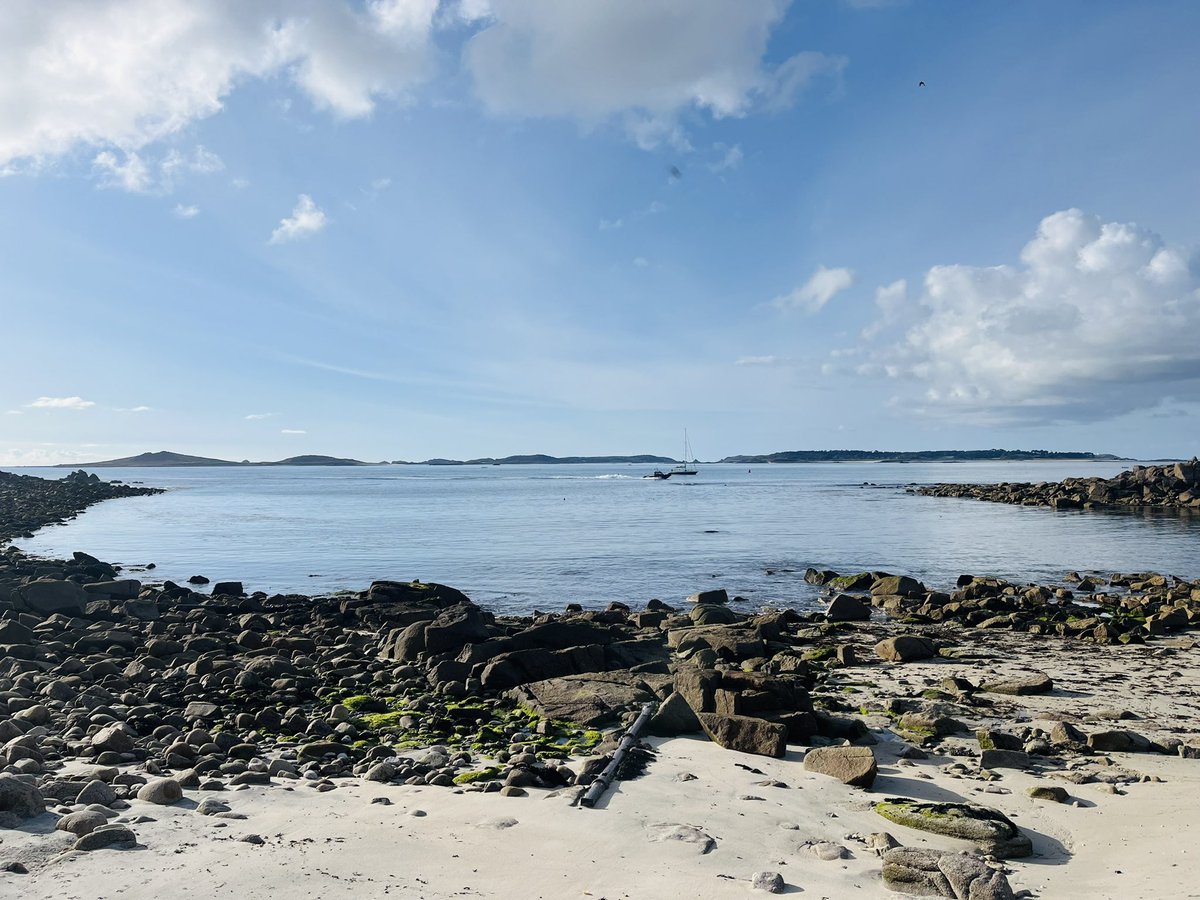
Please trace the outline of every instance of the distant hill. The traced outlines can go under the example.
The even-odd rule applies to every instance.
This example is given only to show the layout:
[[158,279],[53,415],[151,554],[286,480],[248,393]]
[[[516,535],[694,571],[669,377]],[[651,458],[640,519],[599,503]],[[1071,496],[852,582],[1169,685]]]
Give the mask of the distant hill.
[[1037,450],[1024,451],[1020,450],[991,449],[981,450],[880,451],[876,450],[826,450],[786,451],[763,455],[747,455],[726,457],[718,462],[746,464],[822,462],[865,461],[894,462],[1009,461],[1038,460],[1076,460],[1115,461],[1123,458],[1109,454],[1097,454],[1089,452],[1072,452]]
[[394,464],[411,465],[432,465],[451,466],[474,465],[587,464],[669,464],[677,461],[666,457],[649,455],[615,456],[585,456],[557,457],[540,454],[516,455],[499,458],[488,457],[465,460],[458,460],[439,458],[430,459],[420,462],[394,461]]
[[62,464],[56,467],[78,468],[127,467],[131,468],[146,467],[195,467],[266,466],[360,466],[377,464],[350,459],[318,455],[302,455],[271,462],[252,462],[245,460],[240,462],[195,456],[165,451],[145,453],[130,457],[95,462]]

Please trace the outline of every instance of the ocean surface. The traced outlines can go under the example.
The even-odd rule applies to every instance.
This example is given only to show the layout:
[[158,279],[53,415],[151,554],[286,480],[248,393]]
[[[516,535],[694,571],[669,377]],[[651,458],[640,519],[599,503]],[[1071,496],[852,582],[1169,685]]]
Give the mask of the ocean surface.
[[[497,611],[553,610],[573,601],[592,607],[617,600],[640,606],[654,596],[674,604],[697,590],[722,587],[758,606],[773,605],[812,608],[819,591],[802,581],[806,566],[847,572],[877,569],[918,577],[931,587],[951,588],[960,573],[996,575],[1022,581],[1061,579],[1067,572],[1155,571],[1200,578],[1200,516],[1064,511],[907,494],[909,484],[1057,480],[1069,476],[1112,476],[1131,464],[1118,462],[971,463],[945,464],[844,463],[777,465],[701,465],[698,476],[662,482],[642,479],[649,465],[439,466],[99,469],[100,477],[167,488],[166,494],[109,501],[15,544],[30,553],[59,557],[78,549],[129,567],[155,562],[157,568],[139,578],[183,580],[192,575],[243,581],[247,590],[313,594],[364,589],[375,579],[418,579],[450,584]],[[43,477],[63,477],[68,469],[10,469]]]

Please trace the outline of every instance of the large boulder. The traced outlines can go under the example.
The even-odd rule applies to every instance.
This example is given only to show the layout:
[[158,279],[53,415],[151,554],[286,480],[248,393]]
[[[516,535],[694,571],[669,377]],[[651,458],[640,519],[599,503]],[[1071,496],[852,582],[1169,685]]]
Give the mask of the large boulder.
[[831,601],[825,612],[826,618],[830,621],[864,621],[869,620],[871,613],[870,605],[865,604],[857,598],[846,594],[837,594]]
[[833,746],[807,750],[804,760],[805,770],[836,778],[843,783],[852,786],[868,788],[873,784],[877,774],[877,765],[871,747],[843,746]]
[[987,692],[1021,696],[1051,693],[1053,689],[1053,680],[1045,674],[1040,672],[1031,672],[1024,675],[983,683],[980,689]]
[[1005,875],[987,865],[985,861],[973,855],[949,853],[932,850],[899,847],[887,851],[883,857],[882,877],[886,887],[895,892],[924,897],[941,897],[950,900],[1013,900],[1014,895]]
[[532,682],[569,675],[604,671],[606,667],[606,658],[603,647],[598,644],[553,651],[540,649],[522,650],[502,655],[483,666],[478,676],[485,690],[501,690]]
[[727,749],[766,756],[781,758],[786,754],[787,727],[782,724],[753,717],[712,713],[699,713],[698,718],[703,729],[712,741]]
[[72,616],[82,614],[89,597],[80,585],[71,581],[46,579],[28,583],[21,588],[21,594],[28,610],[47,616],[57,613]]
[[554,678],[527,684],[506,691],[504,696],[536,712],[545,719],[560,719],[573,722],[584,727],[593,727],[613,721],[626,711],[638,708],[641,704],[657,699],[652,691],[637,675],[625,671],[599,674],[580,675]]
[[695,713],[680,693],[673,691],[659,706],[649,723],[648,730],[653,736],[672,737],[677,735],[697,732],[701,730],[700,723]]
[[455,605],[443,610],[426,627],[424,633],[424,645],[425,652],[432,655],[460,648],[465,644],[472,643],[488,639],[491,635],[487,627],[483,611],[476,605],[468,602]]
[[1032,842],[1017,826],[1000,811],[985,807],[963,803],[929,803],[900,798],[890,798],[875,804],[874,811],[893,823],[923,831],[974,842],[981,851],[1003,859],[1029,856],[1032,852]]
[[726,604],[729,600],[727,591],[723,589],[710,590],[700,591],[691,595],[687,598],[687,602],[699,604]]
[[918,597],[924,595],[927,591],[922,583],[908,576],[887,575],[879,578],[870,586],[870,591],[873,596],[889,596],[896,595],[906,597]]
[[41,794],[36,786],[25,778],[3,773],[0,777],[0,828],[15,828],[27,819],[37,816],[45,812],[45,804]]
[[159,805],[170,805],[182,799],[183,793],[180,782],[173,778],[161,778],[149,782],[141,787],[137,793],[137,799]]
[[885,639],[876,644],[874,648],[876,655],[885,660],[897,662],[906,662],[917,661],[932,658],[937,655],[937,650],[933,642],[926,638],[912,635],[902,635]]
[[136,598],[140,592],[142,586],[140,581],[135,579],[123,579],[89,583],[83,586],[85,592],[92,595],[120,600]]

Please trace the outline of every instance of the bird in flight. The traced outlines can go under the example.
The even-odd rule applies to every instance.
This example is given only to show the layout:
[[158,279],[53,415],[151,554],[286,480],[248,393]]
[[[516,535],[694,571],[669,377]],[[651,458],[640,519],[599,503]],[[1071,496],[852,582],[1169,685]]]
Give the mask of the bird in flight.
[[919,83],[919,87],[923,89],[926,85],[924,81],[920,81]]
[[682,178],[682,174],[678,167],[672,164],[669,169],[670,177],[674,180],[678,180]]

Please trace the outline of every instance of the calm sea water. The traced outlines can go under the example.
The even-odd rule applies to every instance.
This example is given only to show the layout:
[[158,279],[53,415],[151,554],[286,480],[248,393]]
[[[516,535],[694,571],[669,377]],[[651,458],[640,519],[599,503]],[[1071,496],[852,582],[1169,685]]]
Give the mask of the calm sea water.
[[[1025,581],[1060,578],[1068,571],[1155,571],[1200,578],[1200,517],[1062,511],[909,495],[904,489],[909,483],[1039,481],[1081,475],[1112,476],[1128,463],[1041,463],[703,465],[697,477],[659,482],[640,478],[651,467],[618,465],[459,467],[103,469],[100,476],[168,488],[167,494],[103,502],[67,525],[50,527],[16,545],[29,552],[57,557],[77,549],[126,566],[155,562],[154,578],[181,580],[193,574],[244,581],[247,590],[312,593],[363,589],[375,578],[446,582],[500,611],[555,609],[573,601],[592,606],[618,600],[640,605],[653,596],[674,602],[699,589],[722,587],[754,603],[810,607],[817,594],[801,577],[808,565],[846,572],[880,569],[917,576],[931,586],[951,587],[959,573],[992,574]],[[67,470],[23,469],[26,474],[60,478]]]

